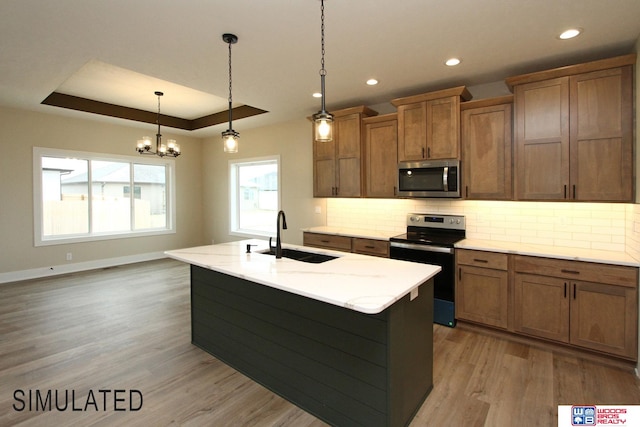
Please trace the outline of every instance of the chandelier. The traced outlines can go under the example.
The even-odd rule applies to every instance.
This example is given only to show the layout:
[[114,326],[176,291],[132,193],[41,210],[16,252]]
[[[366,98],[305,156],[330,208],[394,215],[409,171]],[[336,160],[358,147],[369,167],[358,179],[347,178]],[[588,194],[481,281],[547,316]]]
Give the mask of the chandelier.
[[319,142],[328,142],[332,140],[333,115],[326,111],[325,104],[325,79],[326,73],[324,57],[325,53],[324,28],[324,0],[321,0],[321,67],[320,71],[321,83],[321,110],[312,116],[315,124],[315,140]]
[[228,113],[229,125],[227,130],[222,133],[223,144],[225,153],[237,153],[238,151],[239,133],[232,129],[232,73],[231,50],[231,45],[237,43],[238,37],[233,34],[225,33],[222,37],[223,41],[228,44],[229,56],[228,54],[229,59],[228,63],[229,67],[229,86],[228,109]]
[[162,157],[167,156],[172,157],[176,157],[180,155],[180,145],[176,143],[176,140],[168,138],[166,146],[162,141],[162,137],[160,129],[160,98],[164,93],[156,90],[155,94],[158,98],[158,111],[156,121],[157,126],[156,143],[155,152],[152,148],[152,142],[151,137],[145,136],[140,140],[137,141],[136,151],[140,154],[154,154]]

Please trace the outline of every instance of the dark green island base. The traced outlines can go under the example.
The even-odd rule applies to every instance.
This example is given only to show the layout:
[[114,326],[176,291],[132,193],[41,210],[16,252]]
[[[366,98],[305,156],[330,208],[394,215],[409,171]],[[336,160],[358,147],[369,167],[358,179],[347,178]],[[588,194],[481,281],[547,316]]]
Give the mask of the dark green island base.
[[433,387],[433,279],[424,282],[419,288],[418,296],[412,300],[407,295],[380,313],[372,315],[329,304],[207,269],[191,265],[192,343],[308,412],[334,426],[404,426],[409,424]]

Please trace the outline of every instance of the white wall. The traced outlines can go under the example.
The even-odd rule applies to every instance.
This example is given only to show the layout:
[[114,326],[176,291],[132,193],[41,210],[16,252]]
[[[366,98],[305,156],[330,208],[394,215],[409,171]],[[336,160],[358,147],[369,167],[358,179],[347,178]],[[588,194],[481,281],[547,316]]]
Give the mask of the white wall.
[[[0,180],[3,184],[0,193],[0,274],[4,273],[62,266],[70,269],[72,264],[89,265],[94,261],[162,252],[166,250],[202,244],[202,183],[201,139],[180,135],[172,135],[163,129],[164,138],[173,137],[180,142],[183,153],[176,161],[176,175],[177,225],[175,234],[125,239],[115,239],[92,242],[35,247],[33,231],[33,193],[32,154],[34,146],[123,155],[136,155],[134,149],[137,139],[153,130],[138,126],[129,127],[101,122],[14,109],[0,108],[0,153]],[[67,252],[74,254],[71,262],[66,261]]]

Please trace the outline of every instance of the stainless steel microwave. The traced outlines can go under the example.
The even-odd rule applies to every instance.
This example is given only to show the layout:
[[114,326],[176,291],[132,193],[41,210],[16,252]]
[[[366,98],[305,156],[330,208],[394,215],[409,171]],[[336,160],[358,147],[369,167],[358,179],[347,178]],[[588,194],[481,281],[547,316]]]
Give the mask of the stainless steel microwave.
[[417,161],[409,161],[399,162],[398,167],[398,196],[405,197],[427,198],[431,197],[436,198],[457,198],[461,197],[460,188],[460,161],[455,159],[449,160]]

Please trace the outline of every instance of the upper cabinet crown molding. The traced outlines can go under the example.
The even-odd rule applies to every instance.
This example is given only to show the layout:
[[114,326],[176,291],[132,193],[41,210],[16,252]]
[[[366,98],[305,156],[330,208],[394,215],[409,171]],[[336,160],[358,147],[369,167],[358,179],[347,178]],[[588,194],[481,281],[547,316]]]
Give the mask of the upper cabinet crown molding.
[[514,95],[506,95],[497,97],[474,100],[460,103],[460,107],[461,111],[472,109],[488,107],[499,105],[508,104],[512,104],[514,100]]
[[634,53],[626,55],[579,64],[566,66],[553,69],[519,75],[507,78],[505,82],[513,93],[514,86],[557,78],[597,71],[620,67],[628,65],[635,65],[637,54]]
[[452,88],[430,92],[411,96],[393,99],[390,103],[396,107],[402,105],[409,104],[455,96],[459,96],[462,101],[468,101],[472,99],[472,95],[464,85]]

